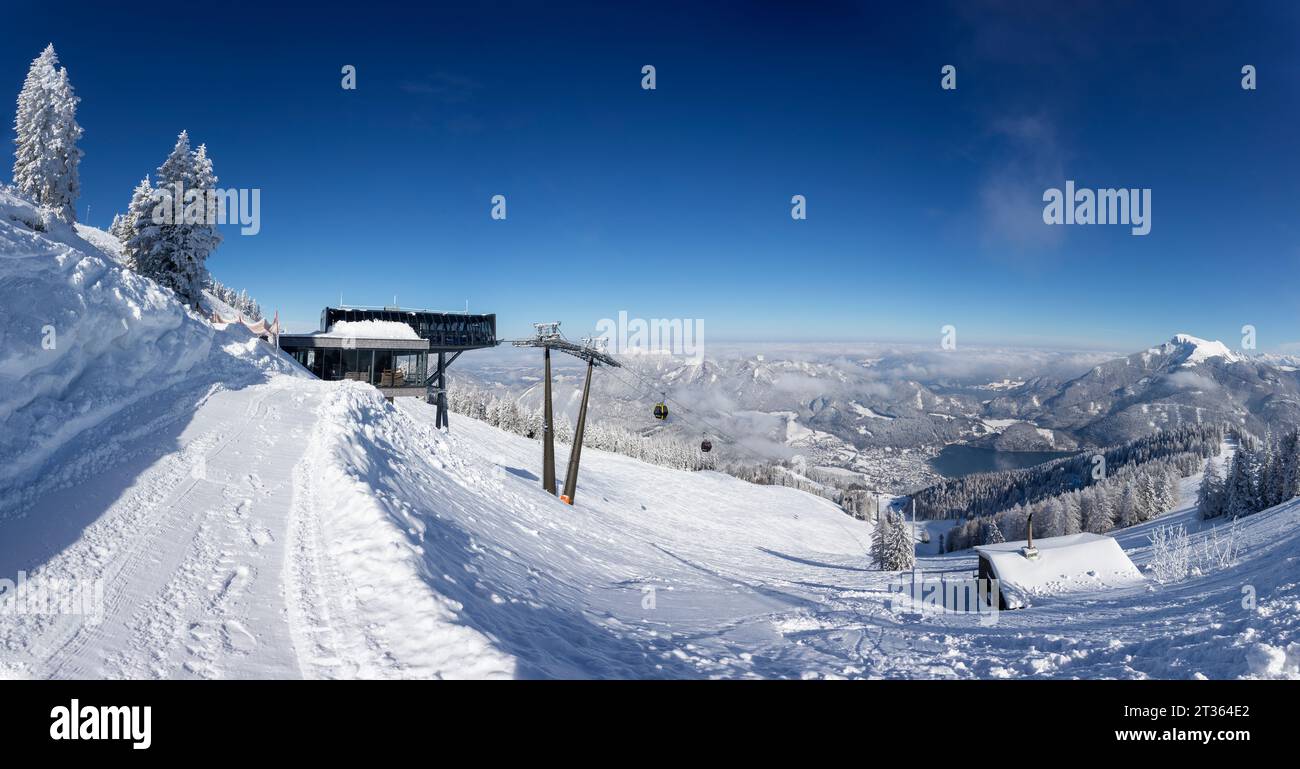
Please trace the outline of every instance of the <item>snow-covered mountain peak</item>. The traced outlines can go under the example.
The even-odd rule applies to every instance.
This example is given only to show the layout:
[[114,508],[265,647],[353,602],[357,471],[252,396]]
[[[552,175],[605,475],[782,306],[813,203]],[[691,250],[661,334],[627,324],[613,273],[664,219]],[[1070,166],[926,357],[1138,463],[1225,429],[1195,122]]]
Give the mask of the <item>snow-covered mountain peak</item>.
[[1179,332],[1165,345],[1185,354],[1184,364],[1194,365],[1213,358],[1220,357],[1229,362],[1242,361],[1242,356],[1230,350],[1226,345],[1219,341],[1210,341]]

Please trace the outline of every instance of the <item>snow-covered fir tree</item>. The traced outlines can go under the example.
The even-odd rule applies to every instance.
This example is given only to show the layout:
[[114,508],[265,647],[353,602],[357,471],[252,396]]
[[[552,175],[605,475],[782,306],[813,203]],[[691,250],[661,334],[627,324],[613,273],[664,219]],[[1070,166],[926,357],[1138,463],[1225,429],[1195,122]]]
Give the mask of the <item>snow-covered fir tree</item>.
[[1292,431],[1283,438],[1276,458],[1280,466],[1278,474],[1278,480],[1280,488],[1280,501],[1285,501],[1300,496],[1300,432]]
[[68,223],[76,221],[75,205],[80,193],[79,168],[82,152],[76,145],[82,136],[82,129],[76,121],[76,110],[79,100],[71,86],[66,68],[60,68],[54,47],[51,43],[32,63],[17,101],[17,112],[15,120],[16,146],[12,179],[17,190]]
[[873,567],[884,570],[885,555],[887,544],[889,520],[892,516],[891,512],[885,510],[874,524],[871,531],[868,550],[868,558]]
[[1201,483],[1198,490],[1197,508],[1201,518],[1206,519],[1220,516],[1225,512],[1224,503],[1224,483],[1219,474],[1215,460],[1211,458],[1206,460]]
[[901,515],[895,517],[890,527],[887,543],[886,561],[888,566],[891,570],[908,570],[913,568],[915,563],[915,546],[911,526],[904,521]]
[[1257,466],[1253,449],[1244,440],[1236,452],[1225,480],[1225,494],[1224,513],[1233,518],[1252,514],[1261,508],[1257,490]]
[[900,515],[891,512],[885,514],[873,530],[870,555],[874,565],[881,570],[894,571],[907,570],[913,568],[915,561],[915,546],[910,528]]
[[170,155],[157,170],[154,202],[147,221],[137,218],[135,225],[136,232],[128,246],[131,258],[139,272],[176,291],[185,300],[197,304],[207,277],[206,260],[222,239],[216,229],[215,194],[211,195],[217,180],[205,147],[191,151],[187,132],[182,130]]
[[1134,525],[1142,521],[1142,515],[1141,511],[1142,497],[1138,491],[1139,484],[1135,483],[1125,487],[1119,499],[1117,518],[1120,526],[1125,527]]
[[1084,531],[1101,534],[1110,531],[1113,527],[1114,521],[1111,515],[1111,503],[1105,486],[1096,486],[1084,490],[1080,498],[1080,511],[1081,525]]
[[135,188],[127,211],[122,217],[116,235],[123,245],[123,253],[127,266],[131,269],[142,274],[151,275],[146,271],[162,261],[157,252],[162,248],[159,235],[159,228],[152,220],[153,209],[157,202],[152,184],[147,175]]
[[[207,153],[206,144],[201,144],[192,156],[193,193],[197,193],[193,203],[187,202],[185,220],[187,225],[192,225],[190,244],[199,265],[203,268],[208,257],[223,240],[217,229],[218,199],[216,194],[218,178],[215,174],[212,162]],[[187,201],[192,193],[187,189]],[[198,210],[193,212],[192,206]]]
[[109,234],[113,235],[119,242],[124,243],[129,239],[131,233],[127,223],[128,221],[126,215],[121,213],[115,213],[108,229]]

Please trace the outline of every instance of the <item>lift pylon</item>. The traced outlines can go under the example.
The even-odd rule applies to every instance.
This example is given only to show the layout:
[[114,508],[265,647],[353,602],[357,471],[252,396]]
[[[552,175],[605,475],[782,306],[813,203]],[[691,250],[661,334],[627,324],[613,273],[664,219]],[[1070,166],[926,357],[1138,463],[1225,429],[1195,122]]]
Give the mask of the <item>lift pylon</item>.
[[619,362],[602,351],[603,338],[585,338],[580,345],[566,340],[559,333],[559,322],[533,323],[537,333],[533,339],[513,341],[514,346],[542,347],[544,352],[543,461],[543,488],[551,494],[556,494],[553,435],[553,417],[551,387],[550,352],[555,349],[586,361],[587,369],[582,398],[567,469],[564,491],[561,500],[571,505],[575,497],[580,458],[593,369],[597,364],[620,368]]

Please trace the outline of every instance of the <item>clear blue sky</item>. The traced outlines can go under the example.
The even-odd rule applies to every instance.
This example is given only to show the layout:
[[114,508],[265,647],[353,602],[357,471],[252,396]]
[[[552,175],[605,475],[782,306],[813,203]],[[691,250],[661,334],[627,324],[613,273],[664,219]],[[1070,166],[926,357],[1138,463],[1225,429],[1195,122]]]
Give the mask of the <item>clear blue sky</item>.
[[[247,289],[296,328],[315,326],[322,305],[338,302],[413,306],[498,312],[502,336],[521,336],[533,320],[561,319],[573,337],[623,309],[635,317],[704,318],[707,340],[933,340],[951,322],[965,341],[1135,348],[1184,332],[1236,341],[1243,323],[1256,325],[1262,350],[1299,341],[1300,185],[1300,5],[1293,3],[1027,3],[1023,4],[723,3],[356,3],[277,9],[275,2],[187,4],[123,12],[103,3],[9,0],[0,29],[0,89],[16,96],[30,61],[52,40],[82,100],[79,118],[85,130],[80,212],[101,228],[127,204],[134,183],[162,161],[182,127],[208,146],[223,186],[262,189],[262,233],[248,238],[231,227],[208,267],[221,281]],[[1134,238],[1125,227],[1047,227],[1041,220],[1043,190],[1068,178],[1088,187],[1150,187],[1153,195],[1152,234]],[[490,220],[490,197],[507,195],[508,220]],[[958,67],[958,90],[940,90],[940,67]],[[1239,87],[1244,63],[1258,67],[1258,91]],[[808,220],[789,218],[794,193],[808,197]],[[658,90],[639,88],[644,64],[657,66]],[[339,87],[344,64],[358,67],[358,90]]]

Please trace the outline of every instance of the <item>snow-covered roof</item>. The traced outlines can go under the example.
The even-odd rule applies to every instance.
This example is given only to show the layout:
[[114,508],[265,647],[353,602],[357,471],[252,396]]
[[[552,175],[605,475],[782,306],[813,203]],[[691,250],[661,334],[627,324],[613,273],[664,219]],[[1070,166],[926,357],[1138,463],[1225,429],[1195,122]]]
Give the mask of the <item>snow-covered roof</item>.
[[1067,536],[1036,539],[1034,545],[1040,555],[1035,559],[1029,559],[1020,552],[1028,544],[1024,540],[975,547],[976,551],[989,562],[1009,608],[1028,606],[1030,596],[1053,595],[1130,586],[1142,583],[1144,578],[1114,538],[1093,533],[1081,533]]
[[416,340],[420,338],[413,328],[408,324],[395,321],[373,320],[361,321],[336,321],[329,331],[321,332],[315,332],[313,336],[333,338],[347,338]]

